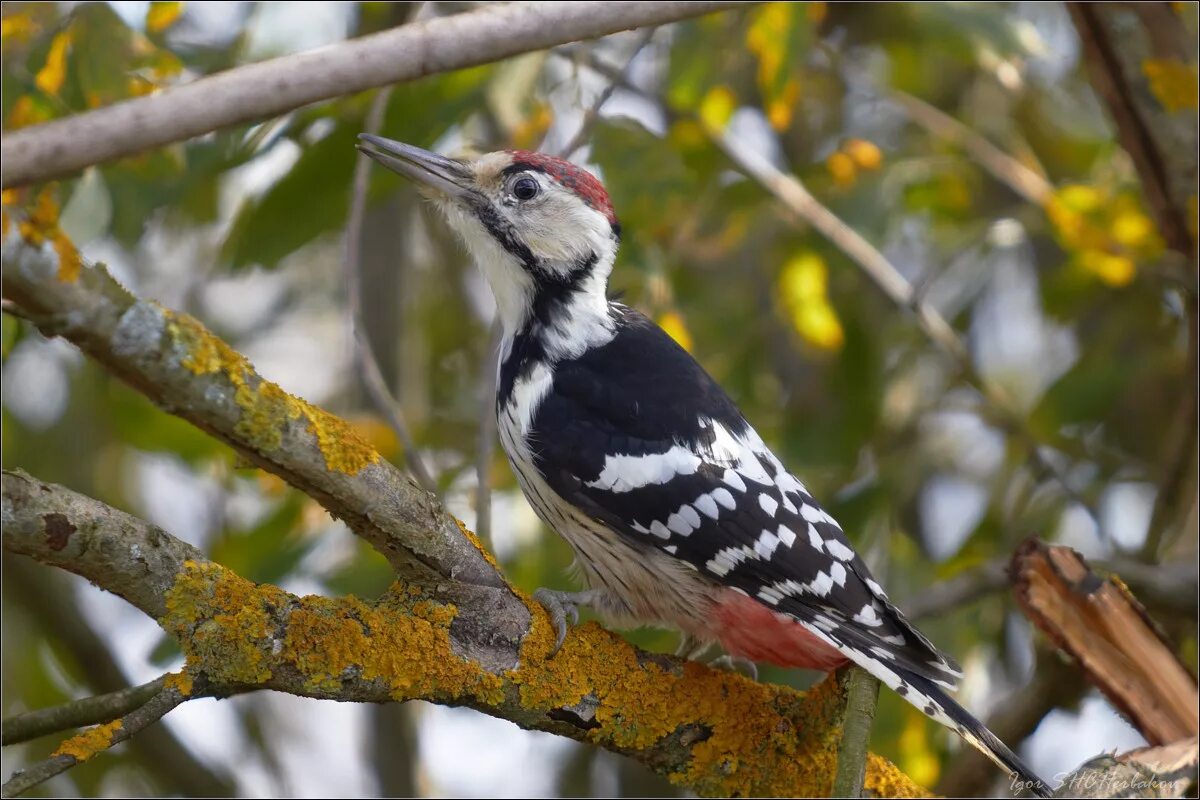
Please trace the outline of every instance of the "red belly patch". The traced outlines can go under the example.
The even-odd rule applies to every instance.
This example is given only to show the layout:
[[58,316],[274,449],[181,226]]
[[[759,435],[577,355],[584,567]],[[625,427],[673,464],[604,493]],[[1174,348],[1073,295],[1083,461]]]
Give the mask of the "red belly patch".
[[738,592],[726,588],[719,597],[714,612],[714,628],[711,632],[728,654],[758,662],[765,662],[784,667],[796,667],[830,671],[848,662],[846,657],[795,621]]

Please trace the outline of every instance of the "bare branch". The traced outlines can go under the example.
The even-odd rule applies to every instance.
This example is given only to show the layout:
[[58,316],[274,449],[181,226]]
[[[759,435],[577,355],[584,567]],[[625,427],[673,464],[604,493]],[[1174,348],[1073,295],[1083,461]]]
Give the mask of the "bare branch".
[[857,798],[862,796],[869,748],[871,727],[875,713],[880,683],[876,678],[862,668],[852,664],[846,669],[846,704],[831,796]]
[[737,6],[735,2],[547,2],[489,6],[473,11],[404,26],[305,52],[231,69],[157,94],[5,134],[0,147],[4,188],[47,180],[70,174],[82,168],[233,125],[265,119],[311,103],[429,75],[481,64],[573,41],[607,35],[622,30],[667,23]]
[[94,725],[111,721],[143,705],[161,690],[166,678],[163,676],[151,682],[106,694],[89,697],[55,706],[17,715],[3,720],[0,744],[9,746],[67,729]]
[[1044,205],[1052,196],[1053,188],[1047,179],[998,147],[983,136],[944,112],[916,97],[898,90],[892,90],[888,95],[901,106],[912,121],[939,138],[959,145],[992,175],[1026,200],[1037,205]]
[[[806,693],[753,682],[740,675],[637,650],[621,638],[591,623],[572,630],[560,652],[549,660],[556,636],[545,612],[528,597],[467,599],[446,580],[424,586],[401,581],[373,605],[356,598],[297,597],[273,586],[256,585],[205,558],[178,560],[191,549],[165,532],[70,491],[18,473],[3,474],[4,548],[73,570],[104,588],[115,586],[145,611],[165,609],[157,621],[179,640],[188,661],[187,672],[217,694],[271,689],[308,697],[364,702],[385,702],[418,699],[471,707],[529,728],[556,733],[628,755],[677,782],[705,795],[824,795],[829,790],[844,696],[839,680],[827,680]],[[881,758],[868,756],[866,784],[877,793],[918,793],[923,791]],[[77,529],[60,549],[44,518],[54,512]],[[130,594],[126,587],[137,580],[166,591]],[[158,553],[146,558],[144,543],[153,539]],[[165,573],[152,579],[145,574],[149,565]]]
[[[343,266],[349,321],[353,342],[355,363],[367,392],[378,411],[382,413],[403,447],[407,465],[419,484],[427,491],[437,494],[437,482],[425,464],[409,429],[398,401],[391,395],[363,325],[360,249],[369,182],[371,160],[360,153],[355,165],[350,206],[345,234]],[[373,100],[364,125],[366,133],[375,134],[379,131],[391,92],[390,87],[379,90]]]
[[1121,144],[1135,163],[1149,205],[1168,246],[1188,258],[1194,265],[1197,249],[1195,229],[1188,230],[1188,202],[1195,196],[1197,175],[1197,122],[1193,103],[1166,109],[1163,93],[1155,91],[1150,79],[1150,66],[1176,64],[1185,70],[1194,60],[1194,43],[1189,47],[1186,26],[1168,3],[1152,3],[1140,9],[1122,4],[1096,4],[1071,2],[1066,3],[1083,46],[1084,60],[1092,82],[1107,105],[1116,125]]
[[1074,657],[1082,671],[1152,744],[1166,744],[1200,733],[1200,697],[1195,679],[1139,603],[1119,581],[1100,579],[1076,551],[1030,539],[1014,554],[1011,571],[1016,597],[1027,617],[1058,646]]
[[67,740],[48,758],[14,774],[3,786],[0,795],[5,798],[15,797],[58,774],[91,758],[101,752],[123,742],[160,719],[190,697],[173,684],[161,689],[149,700],[117,721],[91,729]]

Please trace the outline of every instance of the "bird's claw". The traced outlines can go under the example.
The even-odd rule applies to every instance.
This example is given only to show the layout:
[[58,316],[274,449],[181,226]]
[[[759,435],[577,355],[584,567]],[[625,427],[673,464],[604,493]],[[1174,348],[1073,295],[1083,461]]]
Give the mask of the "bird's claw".
[[592,592],[571,593],[539,587],[533,594],[533,598],[545,608],[556,631],[556,640],[555,645],[548,658],[554,657],[562,647],[568,630],[568,617],[571,625],[577,624],[579,619],[578,605],[589,605],[592,600]]
[[731,672],[740,672],[746,675],[752,680],[757,681],[758,677],[757,666],[755,662],[747,659],[726,654],[714,659],[709,662],[709,666]]
[[681,633],[679,643],[673,655],[688,660],[696,659],[703,655],[710,647],[710,643],[703,641],[692,635],[687,633]]

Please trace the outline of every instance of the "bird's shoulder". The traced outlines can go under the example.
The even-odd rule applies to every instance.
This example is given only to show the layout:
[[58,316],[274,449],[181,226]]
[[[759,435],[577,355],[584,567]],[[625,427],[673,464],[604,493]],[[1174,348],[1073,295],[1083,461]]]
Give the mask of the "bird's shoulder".
[[615,431],[646,440],[679,441],[691,444],[703,444],[706,435],[699,422],[703,419],[716,419],[739,429],[745,424],[739,409],[707,371],[657,324],[638,311],[617,303],[609,305],[614,328],[611,340],[600,346],[589,349],[577,357],[560,361],[554,367],[553,391],[572,412],[572,416],[555,419],[553,404],[541,414],[543,424],[567,423],[585,413],[594,424],[606,425]]

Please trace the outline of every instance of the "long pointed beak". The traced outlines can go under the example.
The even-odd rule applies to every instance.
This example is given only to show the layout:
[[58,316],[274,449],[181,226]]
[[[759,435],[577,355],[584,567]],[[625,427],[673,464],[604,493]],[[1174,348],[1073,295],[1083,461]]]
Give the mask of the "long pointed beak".
[[357,149],[390,170],[414,180],[420,184],[432,188],[449,197],[463,197],[473,192],[471,185],[472,174],[462,162],[410,145],[370,134],[359,134]]

